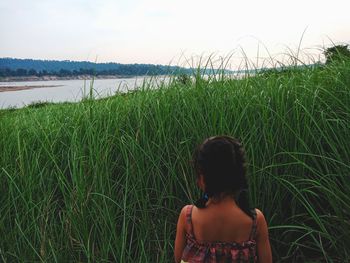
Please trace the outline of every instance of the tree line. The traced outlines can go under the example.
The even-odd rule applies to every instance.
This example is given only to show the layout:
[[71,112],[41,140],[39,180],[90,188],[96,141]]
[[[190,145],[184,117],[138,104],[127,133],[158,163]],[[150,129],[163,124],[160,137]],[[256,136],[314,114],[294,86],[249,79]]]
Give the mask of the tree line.
[[52,75],[61,77],[85,75],[93,75],[97,76],[112,75],[128,76],[145,75],[164,75],[176,73],[185,73],[191,70],[175,66],[169,66],[149,64],[130,64],[108,63],[102,63],[67,61],[36,60],[28,59],[0,58],[0,77],[39,76],[37,77],[48,76],[52,76]]
[[[176,66],[169,66],[149,64],[131,64],[109,63],[97,63],[85,61],[79,61],[81,62],[65,60],[66,61],[47,60],[19,59],[14,58],[0,58],[0,77],[11,77],[34,76],[40,77],[45,76],[71,77],[75,76],[84,75],[107,76],[108,75],[127,76],[148,75],[157,75],[182,74],[186,75],[192,73],[194,69],[183,68]],[[326,59],[325,64],[329,64],[347,59],[350,59],[350,51],[348,45],[335,45],[332,47],[326,48],[323,53]],[[215,73],[215,70],[211,69],[202,69],[200,73],[207,74],[211,74]],[[313,65],[314,66],[321,66],[321,64]],[[263,70],[265,73],[269,70]]]

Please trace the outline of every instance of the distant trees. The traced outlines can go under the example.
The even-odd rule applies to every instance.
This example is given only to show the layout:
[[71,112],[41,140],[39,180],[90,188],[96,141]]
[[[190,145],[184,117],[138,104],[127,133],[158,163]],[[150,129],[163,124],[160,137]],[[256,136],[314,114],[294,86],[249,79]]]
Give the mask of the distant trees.
[[348,45],[335,45],[335,46],[328,48],[324,51],[324,54],[326,58],[326,64],[333,63],[331,62],[341,61],[345,59],[350,59],[350,50],[348,49]]
[[27,74],[27,70],[20,68],[18,69],[17,69],[15,73],[17,77],[18,76],[26,76]]
[[82,62],[70,61],[56,61],[40,60],[24,59],[4,58],[0,58],[0,77],[19,76],[45,76],[52,75],[61,77],[85,75],[94,75],[98,76],[113,75],[125,76],[148,75],[161,75],[172,74],[181,70],[183,72],[188,72],[191,70],[173,66],[168,66],[148,64],[130,64],[108,63],[95,63],[83,61]]
[[[16,69],[4,68],[0,68],[0,77],[16,77],[35,76],[40,77],[45,76],[49,76],[68,77],[86,75],[113,75],[112,72],[99,72],[99,74],[95,74],[95,71],[92,69],[88,69],[72,70],[72,71],[65,69],[61,69],[57,71],[52,71],[48,72],[47,70],[38,71],[34,69],[30,69],[28,70],[21,68]],[[112,73],[110,74],[105,74],[107,73]]]
[[31,70],[28,70],[28,74],[29,76],[33,76],[37,75],[37,71],[33,69],[29,69]]

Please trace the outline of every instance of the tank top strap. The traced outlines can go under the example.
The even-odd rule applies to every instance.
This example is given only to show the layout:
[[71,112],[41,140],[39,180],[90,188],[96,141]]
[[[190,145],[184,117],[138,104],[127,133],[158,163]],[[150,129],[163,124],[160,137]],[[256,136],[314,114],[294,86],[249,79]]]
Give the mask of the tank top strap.
[[189,234],[193,236],[193,232],[192,219],[192,213],[193,205],[188,205],[186,209],[186,222],[188,226],[188,228]]
[[253,221],[252,228],[250,233],[249,240],[254,240],[256,238],[257,224],[257,214],[255,209],[253,209],[252,212],[253,217]]

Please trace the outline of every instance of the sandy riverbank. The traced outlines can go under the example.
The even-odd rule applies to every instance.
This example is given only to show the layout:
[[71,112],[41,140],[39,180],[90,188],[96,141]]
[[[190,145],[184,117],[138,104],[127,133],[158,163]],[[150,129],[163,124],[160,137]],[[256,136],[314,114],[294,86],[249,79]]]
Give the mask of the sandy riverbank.
[[29,85],[31,86],[26,85],[24,86],[0,86],[0,92],[16,91],[25,90],[40,88],[44,88],[57,87],[64,86],[62,85]]

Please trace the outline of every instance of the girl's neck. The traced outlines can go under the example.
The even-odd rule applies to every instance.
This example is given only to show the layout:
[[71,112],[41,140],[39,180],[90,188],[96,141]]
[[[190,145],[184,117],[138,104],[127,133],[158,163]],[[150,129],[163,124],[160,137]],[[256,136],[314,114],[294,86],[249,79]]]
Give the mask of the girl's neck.
[[224,196],[217,197],[213,197],[209,198],[208,203],[207,201],[207,206],[212,205],[223,205],[228,204],[232,205],[237,206],[236,202],[233,196],[229,195],[222,195]]

